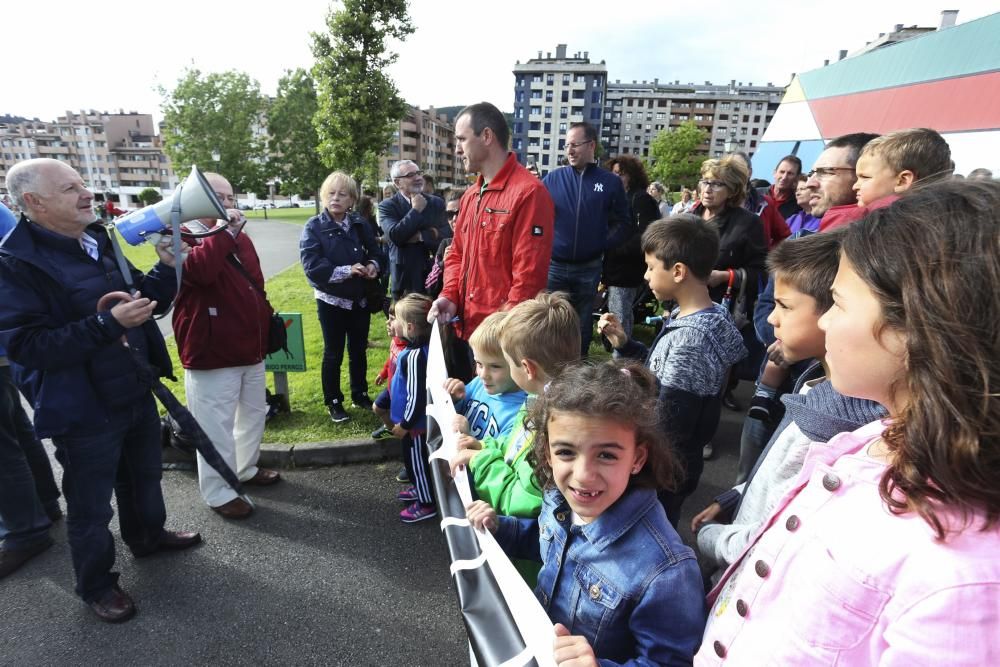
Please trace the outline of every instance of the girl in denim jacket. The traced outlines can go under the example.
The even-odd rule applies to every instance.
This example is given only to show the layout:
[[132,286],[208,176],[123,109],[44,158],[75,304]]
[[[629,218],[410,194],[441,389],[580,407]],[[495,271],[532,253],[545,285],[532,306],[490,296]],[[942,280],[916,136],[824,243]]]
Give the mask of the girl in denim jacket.
[[1000,664],[1000,304],[996,290],[1000,282],[1000,183],[949,181],[918,188],[844,230],[839,269],[832,287],[833,305],[818,322],[826,334],[826,361],[832,386],[843,395],[875,401],[887,408],[890,417],[810,447],[799,478],[711,595],[712,613],[696,665],[877,665],[881,667],[921,665],[975,666]]
[[671,486],[676,464],[658,424],[656,378],[641,365],[610,362],[598,365],[582,363],[565,370],[531,406],[526,424],[536,433],[532,452],[536,475],[544,491],[543,507],[537,520],[497,515],[489,505],[479,500],[467,508],[469,520],[479,529],[490,529],[511,558],[542,560],[535,594],[555,624],[554,660],[559,665],[689,665],[700,640],[704,623],[703,585],[695,557],[670,525],[655,490]]

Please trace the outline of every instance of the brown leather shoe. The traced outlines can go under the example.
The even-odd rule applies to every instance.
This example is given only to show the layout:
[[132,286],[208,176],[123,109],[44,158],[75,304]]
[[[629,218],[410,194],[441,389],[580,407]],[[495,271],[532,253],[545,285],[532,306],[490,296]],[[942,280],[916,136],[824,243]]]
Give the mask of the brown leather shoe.
[[242,483],[249,485],[264,486],[270,486],[280,481],[281,477],[280,473],[278,471],[259,467],[257,472],[254,476]]
[[0,549],[0,579],[4,578],[18,569],[30,560],[52,546],[54,542],[50,536],[46,535],[44,538],[24,549]]
[[202,541],[200,533],[189,531],[168,531],[164,530],[158,543],[154,547],[142,546],[130,546],[130,550],[136,558],[146,557],[162,551],[174,551],[186,549],[199,543]]
[[224,518],[237,520],[249,517],[253,511],[253,507],[241,498],[238,497],[221,506],[211,508]]
[[87,604],[100,620],[110,623],[118,623],[126,621],[133,617],[137,611],[132,599],[116,583],[111,589],[98,599]]

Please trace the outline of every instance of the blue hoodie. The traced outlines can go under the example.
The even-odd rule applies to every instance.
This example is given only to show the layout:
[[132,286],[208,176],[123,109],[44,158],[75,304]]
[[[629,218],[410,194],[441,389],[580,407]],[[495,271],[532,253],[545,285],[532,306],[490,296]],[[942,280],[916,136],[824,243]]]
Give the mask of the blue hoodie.
[[555,205],[554,238],[552,256],[554,261],[578,264],[600,259],[606,250],[617,246],[628,239],[631,224],[628,201],[620,177],[592,163],[579,172],[569,165],[550,172],[543,180]]

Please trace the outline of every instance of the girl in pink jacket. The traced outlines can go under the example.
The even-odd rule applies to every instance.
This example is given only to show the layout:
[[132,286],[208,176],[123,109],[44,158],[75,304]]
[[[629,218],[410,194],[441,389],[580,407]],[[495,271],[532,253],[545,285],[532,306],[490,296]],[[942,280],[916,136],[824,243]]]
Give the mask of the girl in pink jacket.
[[923,187],[845,230],[831,308],[818,323],[825,332],[830,379],[840,394],[881,402],[891,417],[812,446],[798,481],[708,598],[712,609],[696,665],[986,665],[1000,663],[1000,305],[995,291],[1000,282],[1000,182],[950,182]]

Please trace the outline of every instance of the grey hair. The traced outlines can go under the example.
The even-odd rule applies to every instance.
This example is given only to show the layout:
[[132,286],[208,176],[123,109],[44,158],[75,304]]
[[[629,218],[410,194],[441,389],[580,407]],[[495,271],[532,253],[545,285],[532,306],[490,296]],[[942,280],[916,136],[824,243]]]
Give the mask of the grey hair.
[[37,158],[18,162],[11,168],[6,177],[6,185],[11,196],[20,209],[27,211],[29,207],[23,196],[28,192],[37,192],[39,185],[39,167],[51,158]]
[[408,165],[412,165],[418,169],[420,168],[413,160],[400,160],[394,163],[391,168],[390,173],[391,178],[395,179],[400,177],[399,171],[402,166]]

